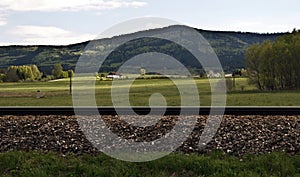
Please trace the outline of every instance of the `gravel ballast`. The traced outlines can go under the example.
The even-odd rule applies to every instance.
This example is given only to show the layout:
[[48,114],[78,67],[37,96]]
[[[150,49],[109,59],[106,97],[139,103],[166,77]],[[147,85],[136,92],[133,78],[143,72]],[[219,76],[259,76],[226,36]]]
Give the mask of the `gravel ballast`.
[[[237,116],[225,115],[217,132],[213,139],[205,146],[200,149],[197,145],[202,132],[206,124],[207,116],[196,116],[197,122],[189,138],[176,150],[185,153],[207,153],[216,150],[222,151],[229,154],[240,156],[247,154],[261,154],[282,151],[291,154],[295,154],[299,153],[300,145],[300,116],[259,116],[255,115],[243,116]],[[60,154],[74,154],[78,155],[87,154],[96,154],[100,152],[87,140],[80,127],[75,116],[56,116],[52,115],[46,116],[15,116],[8,115],[4,116],[0,116],[0,152],[11,151],[37,151],[46,152],[53,151]],[[157,123],[143,127],[134,126],[122,120],[117,116],[103,116],[102,118],[110,129],[119,136],[128,139],[132,139],[138,142],[144,141],[149,142],[167,134],[173,127],[176,124],[177,116],[164,116]],[[135,117],[131,116],[127,116],[128,120]],[[140,125],[147,124],[142,122]],[[147,121],[146,118],[141,121]]]

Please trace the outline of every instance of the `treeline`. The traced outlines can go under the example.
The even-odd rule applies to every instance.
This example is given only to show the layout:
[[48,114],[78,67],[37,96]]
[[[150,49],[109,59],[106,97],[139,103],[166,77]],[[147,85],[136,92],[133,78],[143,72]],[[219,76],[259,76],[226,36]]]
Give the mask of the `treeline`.
[[52,76],[54,79],[67,78],[71,76],[72,78],[74,75],[74,74],[73,70],[64,71],[63,68],[60,63],[57,63],[54,65],[54,69],[52,71]]
[[290,34],[278,38],[275,42],[267,41],[261,44],[254,44],[247,50],[246,55],[246,61],[249,78],[251,83],[256,84],[257,88],[261,90],[273,90],[296,89],[300,89],[300,30],[295,30]]
[[12,66],[8,67],[7,72],[3,74],[1,74],[1,80],[7,82],[27,81],[32,81],[41,79],[42,75],[42,73],[41,73],[36,65],[24,65],[22,66]]
[[0,82],[10,82],[29,81],[45,81],[55,79],[66,78],[74,75],[74,74],[73,70],[63,71],[62,65],[58,63],[54,65],[54,69],[52,71],[52,75],[47,75],[44,73],[40,72],[40,71],[36,65],[30,65],[14,66],[10,66],[2,73],[0,73]]

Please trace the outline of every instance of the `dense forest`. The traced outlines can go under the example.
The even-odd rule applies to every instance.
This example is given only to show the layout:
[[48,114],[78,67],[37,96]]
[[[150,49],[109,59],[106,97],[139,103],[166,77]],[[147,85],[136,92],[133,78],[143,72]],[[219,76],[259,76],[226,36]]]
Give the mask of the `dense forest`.
[[[4,46],[0,47],[0,68],[8,68],[9,66],[32,65],[37,65],[40,71],[48,74],[52,74],[53,67],[55,63],[61,63],[64,70],[74,69],[75,66],[78,59],[82,53],[88,42],[64,46]],[[247,48],[253,44],[262,43],[267,40],[273,41],[285,33],[271,34],[262,34],[252,33],[232,32],[210,31],[196,29],[205,37],[215,51],[218,56],[225,71],[226,72],[231,72],[237,68],[245,68],[246,64],[245,59],[245,55]],[[188,67],[193,74],[199,74],[199,67],[193,61],[192,56],[177,45],[168,41],[144,38],[139,40],[131,41],[115,50],[106,60],[102,68],[102,72],[115,71],[122,63],[126,59],[143,52],[155,51],[167,54],[172,54],[179,60]],[[96,47],[100,52],[114,46],[106,45],[100,45]],[[136,33],[154,33],[159,29],[155,29]],[[117,40],[122,36],[118,36],[111,39],[100,39],[99,42],[106,40]],[[121,37],[125,37],[128,35],[124,35]],[[172,26],[166,28],[173,28]]]
[[249,74],[250,82],[255,83],[260,90],[277,90],[296,89],[300,89],[300,31],[293,30],[293,34],[285,35],[272,42],[273,41],[266,41],[261,44],[254,44],[246,51],[247,69]]

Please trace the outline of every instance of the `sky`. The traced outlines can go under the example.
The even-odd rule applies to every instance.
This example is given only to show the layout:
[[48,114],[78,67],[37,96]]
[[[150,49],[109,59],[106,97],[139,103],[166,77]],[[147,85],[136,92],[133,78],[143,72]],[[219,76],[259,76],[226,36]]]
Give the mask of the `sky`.
[[300,0],[204,0],[109,0],[0,0],[0,45],[64,45],[77,43],[93,39],[105,30],[116,24],[123,22],[130,19],[145,17],[155,17],[166,18],[177,21],[183,24],[205,30],[254,32],[263,33],[286,32],[291,31],[295,28],[300,29]]

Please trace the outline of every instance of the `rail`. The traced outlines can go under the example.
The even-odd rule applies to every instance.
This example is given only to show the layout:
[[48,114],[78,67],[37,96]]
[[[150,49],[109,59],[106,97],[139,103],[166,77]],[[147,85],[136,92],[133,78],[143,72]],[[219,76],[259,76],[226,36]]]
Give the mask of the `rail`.
[[[199,115],[209,115],[212,108],[214,109],[214,114],[223,113],[226,115],[300,115],[300,107],[199,107],[156,107],[152,108],[148,107],[132,107],[134,108],[126,107],[117,107],[117,111],[115,107],[76,107],[76,114],[91,114],[97,110],[102,115],[115,115],[119,113],[126,115],[130,115],[134,113],[141,115],[146,115],[150,113],[153,114],[159,114],[163,113],[165,115],[179,115],[183,113],[186,115],[195,115],[195,110],[199,109]],[[0,107],[0,115],[75,115],[74,107]]]

